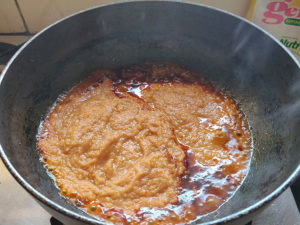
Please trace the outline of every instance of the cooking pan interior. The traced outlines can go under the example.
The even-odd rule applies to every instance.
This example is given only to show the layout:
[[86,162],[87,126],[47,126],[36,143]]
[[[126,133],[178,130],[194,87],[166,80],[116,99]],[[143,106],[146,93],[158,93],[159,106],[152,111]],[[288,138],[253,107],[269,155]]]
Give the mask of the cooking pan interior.
[[17,56],[5,72],[0,88],[0,142],[7,158],[23,179],[39,192],[55,203],[79,214],[88,216],[60,197],[41,164],[36,149],[36,134],[41,120],[58,96],[69,89],[97,68],[118,68],[126,65],[148,61],[166,61],[175,63],[185,68],[196,72],[210,80],[234,97],[246,115],[253,132],[254,142],[254,151],[250,171],[243,184],[231,199],[226,202],[219,210],[203,217],[199,222],[222,218],[246,208],[265,198],[283,183],[299,167],[300,157],[299,145],[300,139],[296,137],[300,126],[297,97],[300,93],[297,86],[300,77],[299,68],[286,51],[262,31],[238,18],[210,8],[173,2],[131,2],[92,9],[69,18],[49,28],[30,41]]

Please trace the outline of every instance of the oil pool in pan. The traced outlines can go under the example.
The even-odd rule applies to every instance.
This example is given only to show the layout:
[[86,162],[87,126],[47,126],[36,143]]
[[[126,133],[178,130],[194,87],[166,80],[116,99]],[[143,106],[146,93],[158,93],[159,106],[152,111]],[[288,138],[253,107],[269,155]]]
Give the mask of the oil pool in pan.
[[170,63],[147,63],[116,70],[99,70],[73,88],[65,95],[59,98],[50,110],[46,119],[42,121],[38,135],[38,146],[43,164],[55,176],[54,180],[61,194],[83,210],[102,219],[118,224],[173,224],[191,221],[202,215],[216,210],[225,200],[229,198],[241,183],[248,170],[251,153],[251,135],[245,117],[231,98],[216,90],[213,86],[195,74]]

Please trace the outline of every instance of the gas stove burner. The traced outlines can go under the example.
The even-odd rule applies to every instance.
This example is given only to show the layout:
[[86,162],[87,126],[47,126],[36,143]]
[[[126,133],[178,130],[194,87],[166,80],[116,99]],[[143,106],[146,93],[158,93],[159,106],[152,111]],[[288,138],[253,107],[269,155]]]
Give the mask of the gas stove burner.
[[53,217],[51,217],[50,220],[50,224],[53,225],[64,225],[64,224],[55,218]]

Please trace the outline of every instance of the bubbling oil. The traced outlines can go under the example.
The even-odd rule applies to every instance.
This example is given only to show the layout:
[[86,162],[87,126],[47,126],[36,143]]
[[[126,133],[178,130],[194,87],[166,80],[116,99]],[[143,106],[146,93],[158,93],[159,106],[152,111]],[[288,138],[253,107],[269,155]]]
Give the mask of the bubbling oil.
[[[212,85],[197,75],[170,63],[146,63],[114,71],[99,70],[74,88],[55,105],[49,113],[47,119],[41,123],[41,129],[38,135],[38,144],[43,162],[55,177],[55,181],[61,194],[82,209],[99,218],[117,224],[169,224],[186,223],[217,209],[233,194],[242,182],[247,173],[251,156],[251,133],[245,117],[231,98],[223,94]],[[123,186],[129,188],[129,183],[135,180],[130,193],[124,191],[125,195],[112,194],[101,195],[101,192],[106,192],[108,187],[115,187],[119,181],[114,180],[111,184],[109,174],[113,174],[113,178],[128,177]],[[113,128],[115,110],[121,108],[116,118],[122,123],[127,120],[132,122],[129,127]],[[138,171],[146,168],[145,164],[150,164],[153,176],[147,180],[147,174],[137,175]],[[109,146],[96,149],[88,142],[110,142]],[[160,176],[164,176],[162,170],[165,165],[168,176],[159,180],[160,185],[171,184],[162,187],[153,181]],[[123,176],[115,175],[111,168],[128,171]],[[112,136],[119,132],[116,139],[112,141],[110,136],[104,133],[108,126]],[[134,199],[141,199],[131,204],[128,195],[135,193]],[[132,129],[142,138],[138,139],[134,136],[128,136]],[[97,114],[97,109],[101,115],[98,120],[87,119]],[[142,164],[138,164],[142,160],[159,156],[155,162],[144,160]],[[129,108],[122,107],[122,101],[129,101]],[[135,192],[142,183],[143,192]],[[127,209],[120,203],[128,201]],[[106,114],[110,115],[107,120],[102,121]],[[145,114],[151,118],[142,119]],[[147,202],[151,202],[151,207],[147,206]],[[110,153],[101,154],[104,150]],[[107,100],[106,105],[100,103]],[[108,104],[115,104],[112,108]],[[87,131],[80,130],[78,126]],[[107,113],[103,108],[107,107]],[[129,176],[132,170],[136,170]],[[117,195],[120,201],[115,199]],[[119,156],[124,153],[123,158]]]

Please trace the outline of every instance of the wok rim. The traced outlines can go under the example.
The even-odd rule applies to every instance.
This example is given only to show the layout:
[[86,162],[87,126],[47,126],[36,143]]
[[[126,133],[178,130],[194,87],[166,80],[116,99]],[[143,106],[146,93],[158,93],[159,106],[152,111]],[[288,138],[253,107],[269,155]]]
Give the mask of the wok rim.
[[[0,89],[4,77],[9,68],[26,47],[30,45],[35,39],[48,30],[58,24],[74,16],[96,9],[108,6],[116,5],[149,2],[147,3],[156,2],[164,2],[168,3],[193,5],[199,7],[211,9],[227,15],[232,16],[252,26],[262,32],[280,46],[282,50],[286,52],[300,69],[300,61],[286,48],[280,43],[281,42],[268,32],[252,22],[242,17],[221,9],[203,4],[186,1],[183,2],[179,0],[128,0],[126,2],[119,0],[113,2],[99,5],[78,11],[51,24],[37,33],[26,42],[11,58],[0,75]],[[98,219],[94,219],[90,217],[76,213],[57,204],[39,192],[26,181],[26,179],[21,176],[11,163],[6,154],[0,142],[0,156],[5,166],[18,183],[33,197],[40,202],[61,214],[70,218],[78,220],[89,224],[102,225],[109,222],[104,222]],[[238,219],[257,210],[276,198],[288,188],[296,179],[300,174],[300,162],[297,167],[285,181],[273,191],[264,198],[248,207],[224,217],[212,221],[204,222],[198,221],[198,219],[190,222],[195,222],[200,225],[206,225],[221,224]]]

